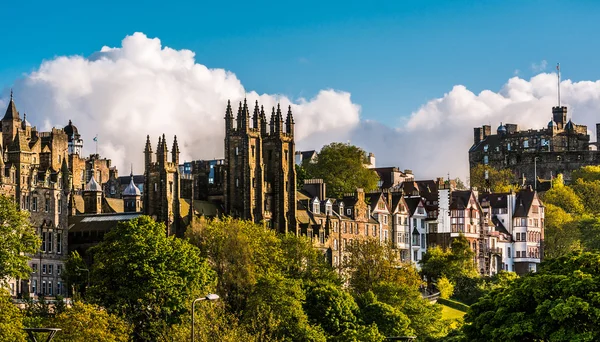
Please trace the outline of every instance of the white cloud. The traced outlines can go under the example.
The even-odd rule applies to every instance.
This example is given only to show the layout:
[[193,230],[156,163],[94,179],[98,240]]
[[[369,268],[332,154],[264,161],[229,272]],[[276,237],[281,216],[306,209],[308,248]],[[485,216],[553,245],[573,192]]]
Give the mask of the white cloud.
[[[146,134],[150,134],[155,150],[158,136],[165,132],[169,141],[177,133],[183,160],[218,158],[223,157],[224,117],[227,98],[236,103],[246,96],[252,105],[256,99],[268,109],[280,101],[284,109],[291,103],[295,118],[298,149],[316,149],[332,141],[348,141],[376,154],[378,165],[413,169],[418,178],[428,178],[447,175],[465,177],[468,173],[468,151],[473,139],[473,127],[490,124],[494,132],[500,122],[518,123],[522,128],[543,128],[551,118],[551,107],[556,105],[556,74],[541,73],[528,80],[514,76],[498,91],[484,90],[477,95],[462,85],[456,85],[447,93],[424,104],[409,116],[404,113],[395,113],[406,118],[400,127],[392,127],[388,124],[360,119],[361,107],[352,102],[350,93],[330,89],[322,90],[310,99],[292,99],[275,94],[262,94],[246,89],[234,73],[221,69],[210,69],[194,60],[194,52],[163,47],[158,39],[150,39],[140,32],[124,39],[120,48],[104,48],[87,58],[79,56],[59,57],[43,62],[38,70],[16,81],[14,86],[17,107],[28,114],[28,120],[44,129],[54,126],[64,126],[71,118],[83,135],[88,153],[94,151],[92,136],[99,134],[99,153],[112,159],[122,173],[129,169],[129,163],[133,162],[137,173],[142,173],[143,150]],[[569,106],[569,115],[576,123],[585,124],[594,132],[600,106],[600,81],[574,82],[565,79],[561,84],[562,103]],[[6,96],[0,104],[6,106]]]
[[[150,39],[142,33],[136,33],[122,40],[122,46],[115,48],[104,47],[87,58],[80,56],[62,56],[43,62],[38,70],[15,82],[16,104],[20,111],[28,113],[28,120],[46,130],[53,126],[64,126],[71,118],[83,136],[87,152],[94,152],[92,139],[97,133],[99,137],[99,152],[112,160],[122,172],[129,169],[129,163],[133,162],[137,173],[142,173],[143,149],[147,133],[151,136],[154,150],[159,135],[166,133],[170,146],[173,135],[177,135],[183,160],[218,158],[223,157],[224,116],[227,100],[231,99],[237,112],[237,103],[246,96],[253,107],[255,99],[262,103],[270,116],[271,108],[278,100],[285,109],[291,104],[296,124],[296,134],[300,146],[319,147],[312,142],[321,143],[329,139],[343,139],[347,130],[359,123],[360,106],[353,104],[349,93],[330,89],[322,90],[311,99],[291,99],[271,94],[261,94],[246,90],[234,73],[221,69],[210,69],[194,60],[194,52],[187,50],[176,50],[162,46],[159,39]],[[329,134],[341,127],[342,131],[337,134]]]
[[542,62],[536,63],[532,63],[531,66],[532,71],[538,73],[536,72],[541,72],[547,69],[547,61],[545,60],[540,61]]

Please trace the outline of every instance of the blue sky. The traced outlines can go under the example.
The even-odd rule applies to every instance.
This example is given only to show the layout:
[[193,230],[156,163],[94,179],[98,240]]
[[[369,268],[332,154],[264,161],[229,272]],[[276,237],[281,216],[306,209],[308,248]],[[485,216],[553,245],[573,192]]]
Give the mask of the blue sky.
[[598,64],[600,1],[506,1],[396,1],[367,3],[363,1],[244,2],[114,1],[93,2],[87,1],[12,1],[3,3],[0,24],[3,40],[0,46],[0,85],[9,88],[14,79],[37,68],[42,61],[59,55],[90,54],[104,45],[117,46],[126,35],[140,30],[150,37],[159,37],[165,46],[195,51],[198,63],[233,71],[248,89],[261,93],[281,93],[293,98],[315,96],[319,89],[332,88],[350,92],[354,103],[361,104],[363,119],[374,119],[394,126],[428,100],[441,96],[459,83],[476,92],[485,89],[498,90],[518,69],[522,78],[536,74],[530,65],[547,59],[549,71],[560,60],[564,76],[575,80],[600,78]]

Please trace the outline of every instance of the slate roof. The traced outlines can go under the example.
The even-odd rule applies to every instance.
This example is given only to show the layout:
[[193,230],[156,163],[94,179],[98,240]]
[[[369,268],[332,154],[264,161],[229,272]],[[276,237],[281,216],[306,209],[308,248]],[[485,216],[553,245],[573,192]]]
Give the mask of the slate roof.
[[6,110],[5,115],[2,120],[8,120],[19,119],[19,114],[14,103],[12,96],[12,91],[11,93],[11,97],[9,103],[9,104]]
[[517,193],[516,200],[515,211],[513,217],[527,217],[534,199],[535,197],[535,192],[527,190],[522,190]]
[[452,210],[463,210],[467,207],[471,197],[471,190],[467,190],[463,191],[453,191],[451,194],[451,201],[449,209]]
[[485,201],[489,202],[490,207],[493,208],[506,208],[508,207],[508,203],[507,196],[510,194],[506,193],[494,193],[490,194],[486,193],[487,194],[481,194],[479,197],[479,201],[480,203]]
[[114,213],[90,215],[81,215],[71,216],[68,218],[69,226],[69,233],[89,231],[101,231],[106,232],[116,227],[117,223],[134,219],[143,215],[142,213],[134,213]]
[[501,146],[501,140],[500,136],[496,135],[489,135],[478,143],[473,145],[470,149],[469,152],[476,152],[474,151],[483,152],[485,147],[483,146],[488,145],[488,151],[494,149],[494,151],[496,147]]
[[[130,182],[131,176],[121,176],[117,178],[120,185],[124,185],[125,186],[129,184]],[[134,175],[133,178],[135,184],[140,184],[144,183],[145,179],[144,180],[144,175]]]
[[405,198],[405,201],[407,205],[409,213],[411,216],[414,215],[415,212],[418,207],[419,203],[421,202],[421,198],[419,197],[408,197],[410,198]]

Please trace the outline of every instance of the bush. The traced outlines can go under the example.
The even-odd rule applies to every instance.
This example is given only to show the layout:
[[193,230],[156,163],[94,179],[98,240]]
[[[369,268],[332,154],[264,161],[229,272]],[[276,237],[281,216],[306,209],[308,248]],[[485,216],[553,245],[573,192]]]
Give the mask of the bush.
[[445,299],[449,299],[452,295],[454,291],[454,285],[444,276],[442,276],[437,282],[436,286],[440,293],[440,298]]

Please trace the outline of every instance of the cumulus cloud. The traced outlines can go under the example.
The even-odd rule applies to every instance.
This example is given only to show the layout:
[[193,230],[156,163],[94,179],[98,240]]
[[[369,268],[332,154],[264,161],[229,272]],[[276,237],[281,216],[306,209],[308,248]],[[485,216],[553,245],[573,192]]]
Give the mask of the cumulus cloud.
[[62,56],[43,62],[37,70],[16,81],[14,85],[17,106],[20,111],[28,113],[28,120],[41,129],[47,130],[53,126],[63,127],[71,119],[83,136],[87,153],[94,152],[93,137],[98,133],[100,154],[111,158],[119,170],[129,170],[129,163],[134,163],[136,172],[142,173],[143,149],[147,133],[151,136],[154,150],[159,135],[166,133],[170,145],[174,134],[178,136],[182,160],[223,158],[224,117],[227,100],[235,104],[246,97],[253,107],[255,99],[266,107],[270,116],[270,108],[280,102],[285,109],[291,104],[295,117],[298,146],[317,148],[323,141],[346,139],[348,130],[359,123],[360,107],[352,101],[349,93],[330,89],[322,90],[310,99],[292,99],[275,94],[262,94],[246,89],[234,73],[223,69],[211,69],[195,61],[193,51],[177,50],[162,46],[158,38],[151,39],[142,33],[136,33],[123,39],[121,47],[104,47],[87,58],[82,56]]
[[[87,153],[95,151],[92,139],[98,133],[100,154],[110,158],[123,173],[133,163],[137,174],[142,172],[143,149],[146,135],[150,134],[154,149],[159,135],[165,132],[170,142],[175,133],[180,141],[181,160],[223,158],[224,116],[227,99],[235,103],[246,97],[252,105],[256,99],[268,109],[280,101],[284,108],[291,104],[295,116],[297,149],[317,149],[332,141],[348,141],[376,154],[378,165],[413,169],[418,178],[429,178],[448,175],[464,178],[468,175],[468,150],[473,140],[473,127],[489,124],[494,132],[500,123],[515,123],[526,129],[545,127],[551,118],[551,107],[557,104],[556,74],[541,73],[527,80],[516,76],[509,79],[499,91],[485,90],[477,94],[462,85],[456,85],[441,97],[430,100],[412,113],[394,113],[406,119],[397,127],[385,123],[361,119],[361,107],[352,101],[350,93],[329,89],[321,90],[311,98],[292,99],[276,94],[263,94],[246,89],[233,72],[222,69],[211,69],[195,60],[194,53],[188,50],[176,50],[162,46],[160,40],[137,33],[123,39],[121,47],[104,47],[90,56],[62,56],[43,62],[37,70],[14,82],[15,96],[19,110],[28,113],[28,120],[45,131],[53,126],[64,126],[71,118],[84,137]],[[593,132],[600,107],[600,81],[575,81],[565,80],[560,84],[563,104],[569,106],[569,117],[579,124],[586,124]],[[0,103],[5,109],[7,96]]]

